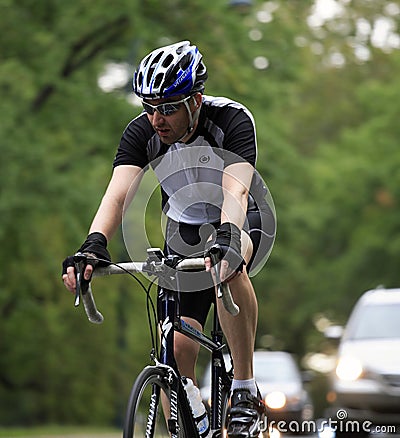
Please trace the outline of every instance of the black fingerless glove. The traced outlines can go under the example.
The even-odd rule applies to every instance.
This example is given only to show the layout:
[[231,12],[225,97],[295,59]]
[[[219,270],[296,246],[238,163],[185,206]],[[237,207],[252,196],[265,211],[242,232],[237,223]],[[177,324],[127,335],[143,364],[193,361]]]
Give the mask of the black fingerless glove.
[[221,259],[227,260],[231,269],[242,273],[245,262],[241,254],[241,230],[233,223],[226,222],[221,224],[215,233],[212,240],[206,244],[205,253],[205,257],[210,257],[210,249],[217,244],[221,250]]
[[98,266],[108,266],[111,262],[111,257],[107,249],[107,239],[102,233],[98,232],[93,232],[88,235],[85,241],[79,249],[78,252],[85,253],[89,253],[93,254],[100,259],[102,259],[98,261]]
[[[96,266],[107,266],[111,262],[111,258],[109,253],[107,249],[107,239],[102,233],[98,232],[93,232],[88,235],[85,241],[82,245],[77,252],[93,255],[102,260],[95,260],[88,258],[86,263]],[[66,274],[68,267],[74,266],[74,256],[69,256],[62,262],[62,275]]]

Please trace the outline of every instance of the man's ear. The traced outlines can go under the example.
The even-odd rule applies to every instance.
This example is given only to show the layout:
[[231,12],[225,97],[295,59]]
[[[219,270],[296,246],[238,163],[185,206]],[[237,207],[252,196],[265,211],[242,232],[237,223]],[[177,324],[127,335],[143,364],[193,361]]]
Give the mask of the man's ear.
[[193,95],[193,99],[196,110],[197,109],[201,106],[202,100],[202,95],[201,93],[197,93]]

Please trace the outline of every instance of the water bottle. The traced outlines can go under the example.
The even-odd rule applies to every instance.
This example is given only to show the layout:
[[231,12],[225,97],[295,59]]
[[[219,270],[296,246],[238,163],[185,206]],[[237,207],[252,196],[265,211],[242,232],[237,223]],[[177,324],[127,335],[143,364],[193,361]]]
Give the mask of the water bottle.
[[188,399],[199,433],[202,438],[211,438],[212,436],[209,423],[208,414],[202,400],[201,396],[200,391],[197,386],[195,386],[192,380],[188,378],[184,377],[182,379],[184,386]]

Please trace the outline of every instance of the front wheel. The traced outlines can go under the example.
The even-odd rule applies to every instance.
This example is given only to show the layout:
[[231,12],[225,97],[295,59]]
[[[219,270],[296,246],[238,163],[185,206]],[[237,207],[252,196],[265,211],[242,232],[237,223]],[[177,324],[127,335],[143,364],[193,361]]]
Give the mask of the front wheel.
[[175,431],[175,435],[181,438],[189,438],[189,435],[184,431],[185,427],[183,421],[184,416],[178,402],[178,422],[167,422],[166,418],[171,419],[170,411],[171,391],[166,376],[166,371],[155,366],[147,366],[138,376],[132,388],[127,408],[124,429],[123,438],[157,438],[170,437],[171,435],[168,428]]

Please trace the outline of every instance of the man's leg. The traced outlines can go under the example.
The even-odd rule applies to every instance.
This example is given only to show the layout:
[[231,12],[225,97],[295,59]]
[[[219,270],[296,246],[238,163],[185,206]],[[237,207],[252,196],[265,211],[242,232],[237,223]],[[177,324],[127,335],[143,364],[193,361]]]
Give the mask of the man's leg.
[[[181,375],[189,378],[196,384],[197,380],[196,379],[195,371],[197,359],[200,348],[201,345],[182,334],[176,332],[174,340],[174,352],[179,371]],[[183,317],[183,319],[195,328],[200,331],[202,331],[202,327],[200,323],[194,319],[187,317]]]
[[[223,306],[221,302],[217,298],[218,312],[222,328],[232,354],[234,365],[234,379],[245,380],[253,378],[253,355],[257,325],[258,311],[258,305],[255,293],[252,284],[244,266],[243,271],[229,282],[229,286],[234,300],[239,307],[240,311],[238,315],[234,316],[230,315]],[[242,231],[242,255],[247,264],[251,258],[253,246],[249,236],[246,232]]]
[[[200,346],[199,344],[180,333],[175,332],[174,341],[174,353],[180,375],[190,378],[197,386],[196,379],[195,369]],[[200,331],[202,330],[202,325],[193,318],[183,317],[184,320]],[[162,400],[161,400],[164,412],[168,419],[169,415],[169,402],[162,392]]]
[[[232,355],[234,368],[234,380],[232,386],[231,408],[228,429],[228,436],[232,438],[251,437],[258,437],[261,423],[264,419],[265,408],[262,402],[254,379],[253,368],[253,357],[258,315],[258,305],[255,293],[251,282],[244,267],[243,272],[236,276],[228,283],[234,300],[241,310],[235,317],[229,314],[220,302],[218,302],[218,309],[221,325]],[[250,259],[252,251],[251,241],[246,233],[242,232],[242,254],[247,263]]]
[[218,300],[218,312],[222,328],[232,354],[234,365],[234,378],[240,380],[245,380],[253,378],[253,355],[257,323],[258,311],[258,306],[253,287],[247,274],[243,272],[228,284],[234,300],[241,310],[237,316],[230,315],[223,306],[221,300]]

